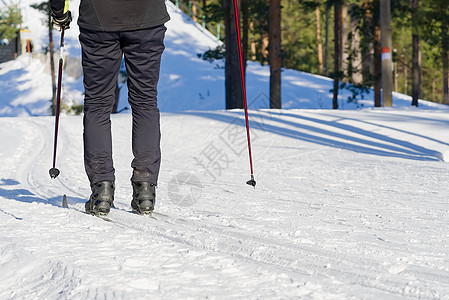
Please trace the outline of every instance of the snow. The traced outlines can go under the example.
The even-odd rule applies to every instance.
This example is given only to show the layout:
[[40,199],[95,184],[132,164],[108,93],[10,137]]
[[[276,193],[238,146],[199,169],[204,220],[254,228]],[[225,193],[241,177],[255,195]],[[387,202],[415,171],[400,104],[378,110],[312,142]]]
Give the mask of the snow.
[[[3,159],[0,169],[0,252],[0,299],[57,299],[114,298],[123,299],[156,298],[307,298],[314,299],[337,298],[387,299],[406,298],[443,299],[449,294],[448,197],[449,165],[442,159],[449,151],[446,132],[449,125],[449,114],[441,111],[393,111],[263,110],[251,112],[256,185],[255,189],[245,184],[249,177],[247,154],[232,136],[234,132],[244,135],[240,111],[217,111],[162,114],[162,168],[158,189],[157,220],[130,214],[130,115],[113,115],[114,156],[117,173],[116,209],[109,214],[116,223],[109,223],[82,213],[89,189],[82,162],[82,116],[62,116],[58,165],[61,175],[54,181],[47,174],[51,163],[53,122],[50,117],[0,118],[1,151]],[[61,207],[62,194],[68,195],[69,210]],[[211,154],[215,157],[212,166],[206,157]]]
[[[48,174],[52,161],[54,119],[48,115],[49,77],[40,59],[26,56],[0,65],[0,151],[0,299],[401,299],[447,299],[449,292],[449,203],[449,142],[448,138],[449,114],[446,106],[424,101],[419,108],[411,108],[409,96],[395,94],[393,108],[373,108],[370,100],[360,100],[358,105],[346,103],[344,94],[340,101],[342,109],[329,111],[331,82],[326,78],[291,70],[283,71],[284,110],[266,110],[269,76],[267,67],[251,63],[248,68],[248,93],[256,188],[244,184],[250,179],[243,112],[239,110],[224,111],[223,70],[197,58],[196,54],[218,43],[212,37],[168,3],[172,19],[169,23],[161,74],[160,93],[162,144],[162,165],[157,191],[156,220],[130,213],[131,189],[131,115],[127,113],[112,116],[116,186],[116,208],[109,213],[113,223],[82,213],[90,191],[83,167],[82,116],[61,115],[57,162],[61,174],[53,181]],[[65,102],[74,103],[82,99],[82,78],[69,77],[66,72],[64,82]],[[69,57],[76,57],[80,51],[76,39],[77,29],[75,25],[67,32]],[[62,208],[63,194],[68,196],[68,208]]]

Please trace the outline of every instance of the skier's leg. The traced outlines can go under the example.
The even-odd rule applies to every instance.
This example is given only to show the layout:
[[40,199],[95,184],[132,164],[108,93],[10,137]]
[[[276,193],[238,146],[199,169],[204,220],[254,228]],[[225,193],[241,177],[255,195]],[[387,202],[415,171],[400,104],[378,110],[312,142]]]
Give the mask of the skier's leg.
[[120,46],[120,38],[119,33],[92,31],[80,28],[80,35],[79,37],[82,48],[82,62],[84,77],[85,98],[84,103],[84,157],[85,169],[91,184],[103,181],[114,181],[115,179],[112,157],[112,145],[110,115],[112,110],[115,98],[115,91],[118,73],[122,57],[122,52]]
[[131,106],[133,119],[132,136],[132,146],[134,158],[131,165],[133,168],[133,175],[131,179],[134,182],[148,182],[154,185],[157,184],[161,158],[160,147],[160,117],[159,110],[157,106],[157,85],[159,77],[160,63],[162,53],[165,47],[163,42],[166,29],[164,25],[135,31],[121,32],[122,44],[128,76],[129,102]]

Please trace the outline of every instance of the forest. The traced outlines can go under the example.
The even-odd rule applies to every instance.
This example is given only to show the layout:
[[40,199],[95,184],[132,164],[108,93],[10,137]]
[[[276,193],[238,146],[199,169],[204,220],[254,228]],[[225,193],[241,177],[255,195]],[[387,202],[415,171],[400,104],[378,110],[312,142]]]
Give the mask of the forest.
[[[449,0],[365,0],[361,1],[341,0],[237,0],[243,57],[263,64],[277,64],[281,68],[288,68],[331,77],[338,82],[338,88],[345,88],[351,90],[354,99],[361,96],[369,88],[374,88],[376,97],[380,97],[382,72],[381,21],[380,7],[387,4],[390,10],[389,23],[391,34],[391,48],[392,90],[412,96],[413,100],[412,105],[418,106],[418,99],[424,99],[449,105],[448,21]],[[235,26],[233,19],[233,0],[174,0],[176,4],[187,12],[199,23],[206,27],[224,41],[225,46],[203,53],[202,58],[210,60],[226,57],[229,64],[236,55],[235,30],[226,28]],[[237,74],[237,68],[230,68],[229,74]],[[280,39],[271,41],[277,35]],[[379,101],[376,106],[383,106]],[[232,107],[239,107],[238,103]]]
[[[239,51],[237,40],[235,10],[238,14],[240,39],[244,73],[247,60],[256,61],[263,65],[270,65],[270,108],[282,108],[280,91],[282,67],[330,77],[334,79],[334,104],[340,89],[347,89],[353,94],[347,101],[357,101],[372,87],[375,92],[374,106],[390,106],[381,99],[381,91],[396,91],[413,97],[412,105],[419,106],[419,98],[449,105],[449,59],[448,55],[449,13],[449,0],[443,0],[283,0],[171,0],[177,6],[223,41],[223,45],[198,55],[206,60],[225,59],[226,87],[226,108],[243,108]],[[16,8],[3,11],[0,21],[0,35],[3,40],[13,38],[21,21]],[[381,7],[388,9],[388,16],[384,18],[384,30],[382,31]],[[391,66],[383,66],[383,57],[391,59]],[[388,46],[382,45],[382,37],[388,35],[389,42]],[[384,88],[382,81],[391,76],[390,83]]]

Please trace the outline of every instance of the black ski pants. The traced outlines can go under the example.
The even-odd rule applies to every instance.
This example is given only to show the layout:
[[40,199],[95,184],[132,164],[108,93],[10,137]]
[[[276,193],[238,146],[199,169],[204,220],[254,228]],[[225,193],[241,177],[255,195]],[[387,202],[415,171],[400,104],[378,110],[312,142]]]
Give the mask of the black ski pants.
[[165,47],[163,42],[166,29],[164,25],[134,31],[112,32],[93,31],[80,28],[79,38],[82,48],[82,62],[84,77],[85,98],[84,103],[84,135],[84,162],[87,175],[91,184],[101,181],[114,181],[115,177],[112,156],[112,143],[110,115],[114,104],[117,79],[123,55],[128,76],[128,100],[132,110],[132,149],[134,158],[131,164],[133,171],[131,181],[157,183],[161,159],[160,144],[160,114],[157,105],[157,85],[159,77],[161,55]]

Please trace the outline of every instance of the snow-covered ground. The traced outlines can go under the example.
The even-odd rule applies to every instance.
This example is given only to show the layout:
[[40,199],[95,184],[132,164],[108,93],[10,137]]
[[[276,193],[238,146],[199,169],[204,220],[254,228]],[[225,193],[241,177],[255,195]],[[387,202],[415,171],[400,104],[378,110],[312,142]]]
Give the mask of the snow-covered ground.
[[[47,114],[51,96],[50,77],[39,59],[25,56],[0,66],[0,128],[0,299],[371,299],[449,299],[449,107],[422,101],[419,109],[410,107],[410,97],[395,93],[393,109],[372,109],[372,94],[357,104],[347,104],[345,94],[340,100],[340,110],[319,109],[331,107],[331,80],[292,70],[283,71],[283,110],[266,110],[269,74],[268,68],[250,62],[248,69],[248,89],[256,189],[244,184],[250,178],[242,110],[224,111],[224,71],[195,56],[218,43],[212,37],[168,3],[172,19],[169,23],[159,89],[162,130],[162,165],[157,193],[156,220],[130,213],[131,190],[131,114],[112,115],[116,176],[116,209],[110,213],[112,224],[83,213],[84,203],[91,192],[83,169],[82,116],[61,115],[57,165],[62,174],[55,180],[50,179],[48,172],[52,162],[54,120]],[[30,1],[22,0],[26,20],[36,50],[42,46],[45,38],[37,13],[27,7]],[[82,77],[69,76],[68,71],[64,75],[64,103],[76,103],[82,100]],[[76,75],[76,59],[79,55],[78,30],[75,24],[67,33],[67,51]],[[69,209],[61,207],[64,193],[68,198]],[[121,92],[122,99],[126,99],[126,86]]]
[[[242,114],[238,111],[194,112],[162,115],[162,170],[158,189],[157,220],[130,214],[130,114],[113,116],[114,154],[117,176],[116,209],[109,213],[115,224],[82,213],[89,189],[82,162],[82,116],[62,117],[58,163],[61,174],[56,180],[49,179],[48,170],[51,166],[53,121],[50,117],[20,118],[0,118],[1,160],[0,173],[0,299],[291,299],[301,297],[315,299],[395,299],[400,298],[447,299],[449,292],[449,154],[449,113],[438,111],[364,111],[280,110],[253,112],[253,137],[256,189],[246,185],[249,175]],[[70,209],[61,208],[62,194],[67,194]]]

